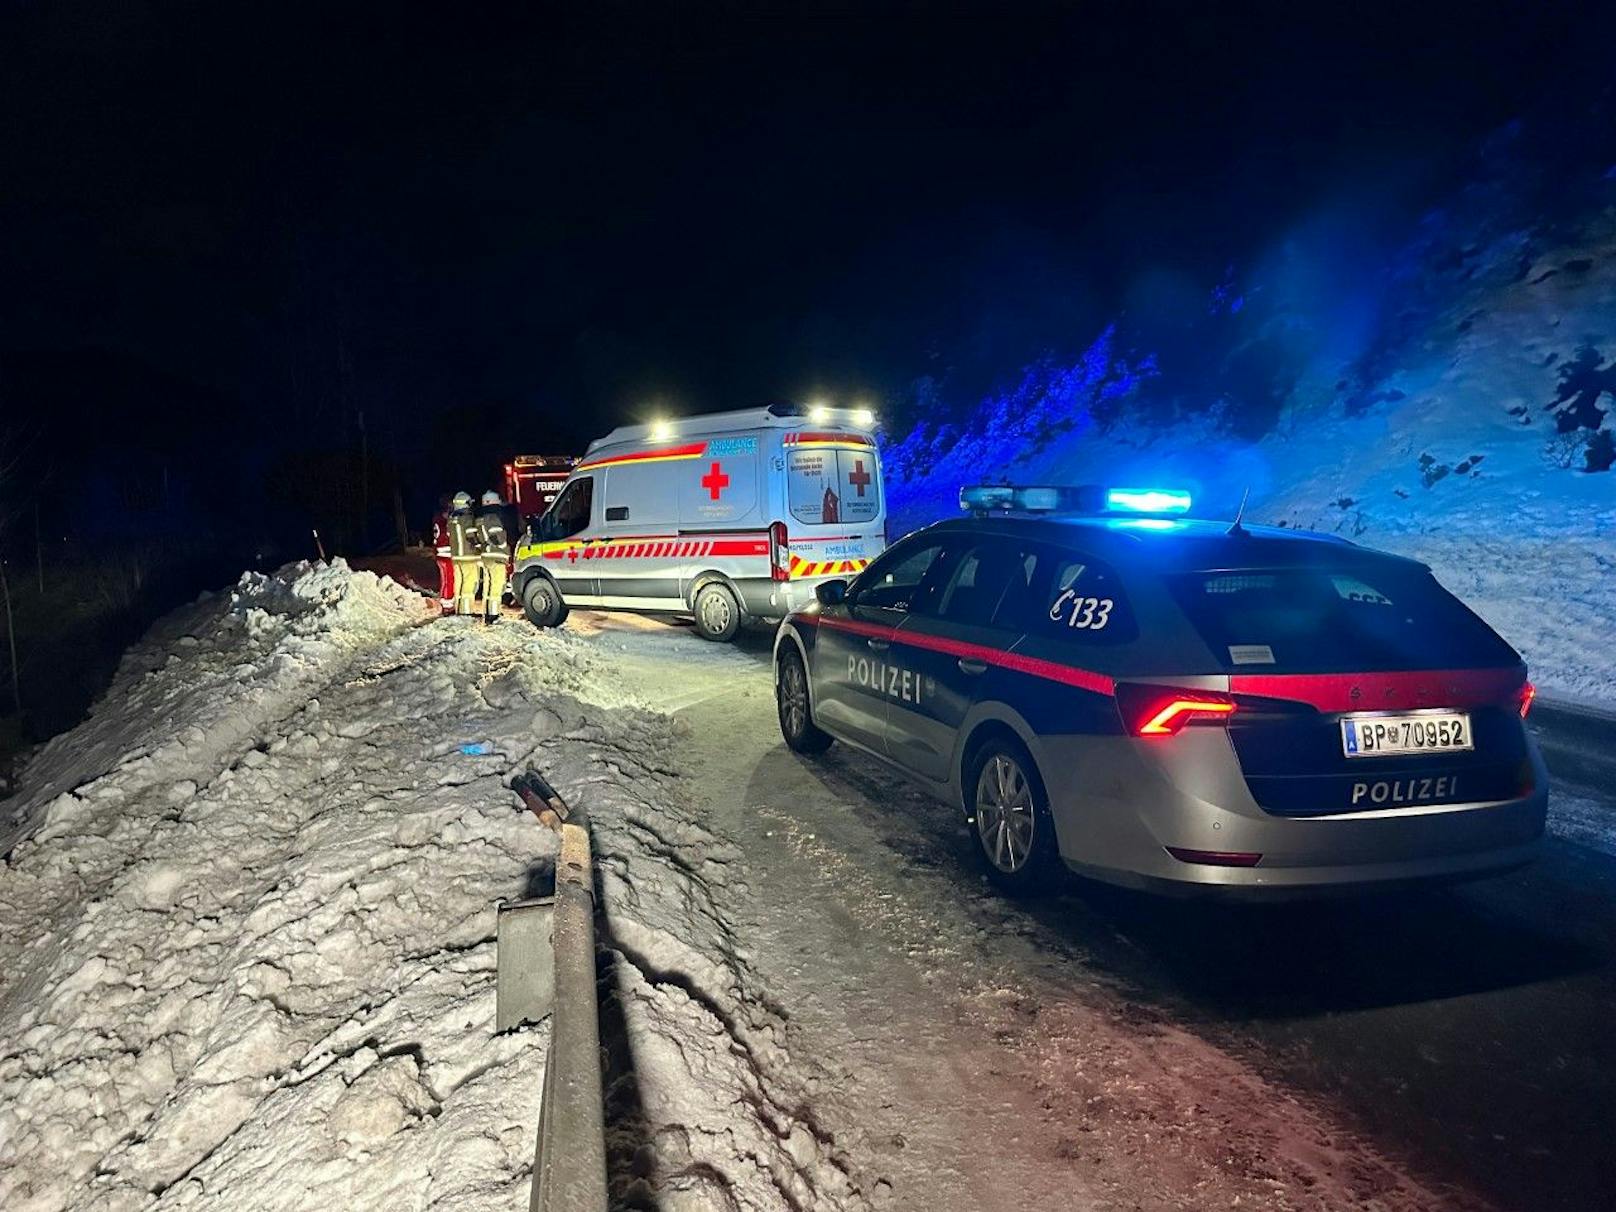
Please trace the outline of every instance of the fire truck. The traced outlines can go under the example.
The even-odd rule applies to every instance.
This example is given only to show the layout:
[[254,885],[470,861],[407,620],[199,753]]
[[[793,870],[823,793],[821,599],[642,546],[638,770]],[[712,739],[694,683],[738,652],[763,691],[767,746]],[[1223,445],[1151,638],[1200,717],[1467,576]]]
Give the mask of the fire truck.
[[528,521],[544,513],[559,492],[577,461],[575,457],[554,455],[518,455],[504,465],[506,501],[517,508],[524,529]]

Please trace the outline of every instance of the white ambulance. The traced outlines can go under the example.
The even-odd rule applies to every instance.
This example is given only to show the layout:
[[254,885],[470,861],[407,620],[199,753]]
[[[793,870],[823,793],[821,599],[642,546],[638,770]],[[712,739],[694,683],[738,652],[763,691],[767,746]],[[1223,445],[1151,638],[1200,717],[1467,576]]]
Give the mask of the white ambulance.
[[812,600],[817,582],[856,574],[884,549],[885,505],[871,414],[862,410],[773,406],[619,428],[591,444],[546,513],[531,527],[516,551],[513,588],[529,620],[541,628],[560,624],[571,606],[693,615],[699,633],[712,640],[730,640],[745,617],[777,619]]

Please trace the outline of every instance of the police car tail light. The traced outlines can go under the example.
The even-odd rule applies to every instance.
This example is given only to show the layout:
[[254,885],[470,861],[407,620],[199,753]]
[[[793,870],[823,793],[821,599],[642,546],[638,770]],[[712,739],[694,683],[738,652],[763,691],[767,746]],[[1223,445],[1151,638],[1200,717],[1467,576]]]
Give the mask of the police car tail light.
[[1519,715],[1523,720],[1527,718],[1536,697],[1536,688],[1531,682],[1525,682],[1519,692],[1518,705]]
[[1117,698],[1130,732],[1138,737],[1157,738],[1174,736],[1192,724],[1224,724],[1237,711],[1237,703],[1227,695],[1152,685],[1117,685]]
[[786,523],[777,520],[769,528],[770,573],[772,580],[782,582],[789,580],[789,549]]

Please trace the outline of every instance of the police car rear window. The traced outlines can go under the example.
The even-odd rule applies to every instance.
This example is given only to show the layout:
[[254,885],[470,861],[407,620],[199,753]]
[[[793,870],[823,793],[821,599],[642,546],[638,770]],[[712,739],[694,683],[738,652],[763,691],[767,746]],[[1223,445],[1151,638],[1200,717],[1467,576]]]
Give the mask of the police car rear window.
[[1226,668],[1247,671],[1315,672],[1497,666],[1514,663],[1519,658],[1499,636],[1425,572],[1417,570],[1288,568],[1187,574],[1168,580],[1173,594],[1203,639]]

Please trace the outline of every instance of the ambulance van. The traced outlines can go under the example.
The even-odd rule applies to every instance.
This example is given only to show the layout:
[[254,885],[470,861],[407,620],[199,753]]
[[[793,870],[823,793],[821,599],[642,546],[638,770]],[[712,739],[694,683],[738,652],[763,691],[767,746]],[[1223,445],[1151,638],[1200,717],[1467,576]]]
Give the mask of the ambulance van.
[[872,417],[865,411],[776,405],[619,428],[591,444],[546,513],[529,529],[516,553],[513,587],[528,619],[538,627],[556,626],[576,607],[694,616],[697,632],[714,641],[730,640],[744,618],[778,619],[812,601],[818,582],[855,575],[886,547],[884,494]]

